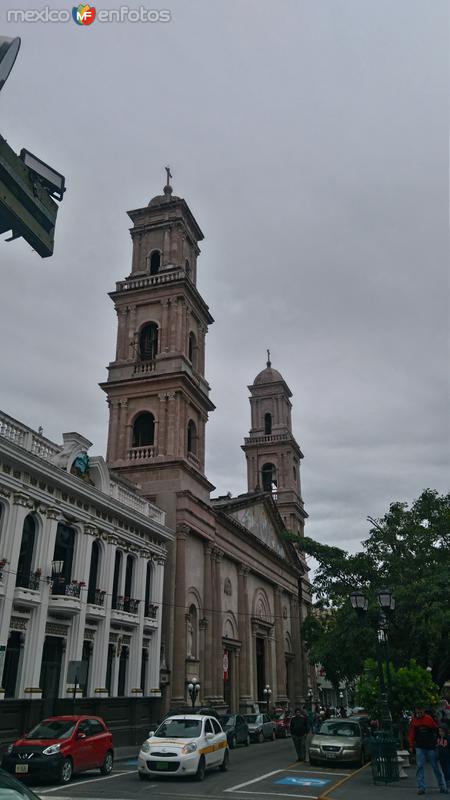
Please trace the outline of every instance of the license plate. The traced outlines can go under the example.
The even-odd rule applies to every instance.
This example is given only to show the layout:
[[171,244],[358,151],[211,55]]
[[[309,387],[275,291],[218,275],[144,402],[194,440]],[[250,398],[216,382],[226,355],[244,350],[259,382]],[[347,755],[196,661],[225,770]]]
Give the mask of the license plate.
[[337,756],[337,754],[332,752],[327,752],[326,755],[327,758],[336,758]]
[[26,765],[20,764],[16,764],[15,769],[15,773],[18,774],[24,774],[28,773],[28,770],[29,768],[27,764]]
[[159,770],[167,770],[169,766],[168,762],[163,762],[160,761],[156,762],[156,769]]

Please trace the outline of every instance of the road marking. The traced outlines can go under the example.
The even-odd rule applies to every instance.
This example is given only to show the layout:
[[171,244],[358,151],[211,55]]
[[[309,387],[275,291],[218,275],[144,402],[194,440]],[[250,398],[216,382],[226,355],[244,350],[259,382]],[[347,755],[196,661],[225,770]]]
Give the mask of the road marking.
[[70,789],[76,786],[89,784],[93,782],[103,781],[125,775],[129,774],[129,770],[124,772],[120,772],[107,776],[103,776],[98,778],[90,779],[82,781],[78,781],[74,783],[69,783],[65,786],[58,786],[54,788],[50,789],[44,789],[40,794],[60,791],[66,789]]
[[[309,800],[320,800],[319,796],[315,795],[307,794],[309,795],[300,794],[268,792],[259,792],[243,790],[236,790],[242,794],[257,795],[260,797],[264,795],[268,797],[272,797],[276,796],[280,797],[301,798],[306,798]],[[224,791],[230,791],[229,789]]]
[[243,787],[259,782],[274,775],[284,771],[284,770],[279,769],[263,775],[256,778],[237,785],[224,790],[225,792],[229,792],[236,791]]
[[329,800],[330,792],[334,792],[338,788],[350,780],[353,776],[358,774],[364,770],[364,769],[368,768],[369,764],[365,764],[365,765],[358,769],[329,788],[322,793],[317,800]]
[[303,772],[307,775],[312,774],[337,776],[339,777],[343,776],[346,777],[350,776],[355,773],[345,773],[333,771],[322,771],[314,769],[310,769],[296,770],[287,769],[282,771],[293,772],[297,773],[298,771]]

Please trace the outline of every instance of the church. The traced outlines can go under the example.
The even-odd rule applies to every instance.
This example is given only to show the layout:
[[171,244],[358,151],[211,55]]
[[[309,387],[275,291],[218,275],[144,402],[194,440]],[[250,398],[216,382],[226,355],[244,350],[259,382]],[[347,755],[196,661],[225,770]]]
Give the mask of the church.
[[271,366],[270,355],[250,387],[250,430],[242,446],[247,464],[247,491],[237,497],[211,495],[214,490],[205,473],[205,441],[207,417],[214,409],[205,372],[205,344],[207,331],[214,318],[197,288],[197,270],[203,234],[186,201],[173,194],[169,168],[163,194],[153,197],[147,206],[131,211],[132,264],[130,274],[118,282],[110,295],[118,317],[115,359],[109,364],[107,380],[101,384],[109,406],[107,461],[111,474],[136,486],[141,496],[164,511],[166,524],[176,535],[169,547],[164,578],[160,664],[162,710],[189,703],[188,686],[194,677],[199,683],[198,703],[233,711],[250,712],[269,700],[276,705],[295,705],[305,700],[314,681],[301,640],[301,623],[311,603],[308,569],[300,547],[306,515],[301,491],[300,466],[303,455],[292,431],[292,394],[283,376]]

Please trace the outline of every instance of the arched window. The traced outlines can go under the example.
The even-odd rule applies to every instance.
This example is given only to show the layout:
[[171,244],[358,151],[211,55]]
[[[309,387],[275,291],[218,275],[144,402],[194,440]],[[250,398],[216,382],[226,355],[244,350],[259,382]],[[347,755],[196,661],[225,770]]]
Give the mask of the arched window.
[[135,419],[133,427],[133,447],[140,447],[154,444],[155,424],[154,416],[149,412],[143,412]]
[[197,455],[197,432],[195,424],[191,419],[188,424],[187,431],[187,449],[188,453],[192,453],[193,455]]
[[30,586],[30,581],[32,564],[36,532],[36,523],[33,515],[28,515],[25,519],[23,524],[21,545],[16,578],[16,586],[27,588],[35,588]]
[[89,574],[88,587],[87,602],[94,604],[96,603],[96,596],[97,584],[100,560],[100,546],[97,540],[94,540],[92,545],[91,556],[90,570]]
[[122,559],[122,555],[121,551],[117,550],[115,556],[114,573],[113,578],[112,601],[112,608],[117,608],[117,601],[119,588],[119,584],[121,569]]
[[131,611],[131,604],[133,585],[133,579],[134,563],[135,559],[130,555],[128,555],[126,560],[125,575],[124,600],[124,611]]
[[72,576],[72,568],[74,556],[75,542],[75,531],[70,527],[62,523],[58,523],[53,560],[57,562],[62,562],[62,570],[58,577],[54,581],[52,589],[52,594],[65,594],[66,587],[70,584]]
[[272,432],[272,417],[271,413],[267,412],[264,416],[264,429],[265,435],[270,435]]
[[194,369],[197,369],[197,343],[195,335],[192,331],[189,335],[188,352],[188,357],[191,362]]
[[140,333],[139,340],[139,356],[142,361],[154,360],[158,351],[158,327],[156,323],[152,322],[143,326]]
[[161,255],[160,251],[153,251],[150,257],[150,274],[153,275],[158,273],[161,265]]
[[149,616],[150,610],[150,606],[152,599],[152,564],[149,560],[147,563],[146,572],[145,595],[144,601],[145,607],[145,616]]
[[262,479],[263,491],[267,492],[271,492],[276,491],[277,484],[276,477],[276,466],[270,463],[265,463],[262,468]]

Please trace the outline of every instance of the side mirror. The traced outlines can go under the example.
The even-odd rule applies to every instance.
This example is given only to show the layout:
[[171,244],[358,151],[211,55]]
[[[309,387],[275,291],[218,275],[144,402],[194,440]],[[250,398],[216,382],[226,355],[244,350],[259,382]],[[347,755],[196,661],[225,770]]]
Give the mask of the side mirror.
[[76,737],[77,740],[82,740],[87,738],[86,734],[82,732],[77,732]]
[[154,730],[150,730],[148,734],[148,738],[150,738],[154,736],[155,731]]
[[214,734],[209,732],[207,734],[206,732],[206,737],[205,737],[208,742],[214,738]]

